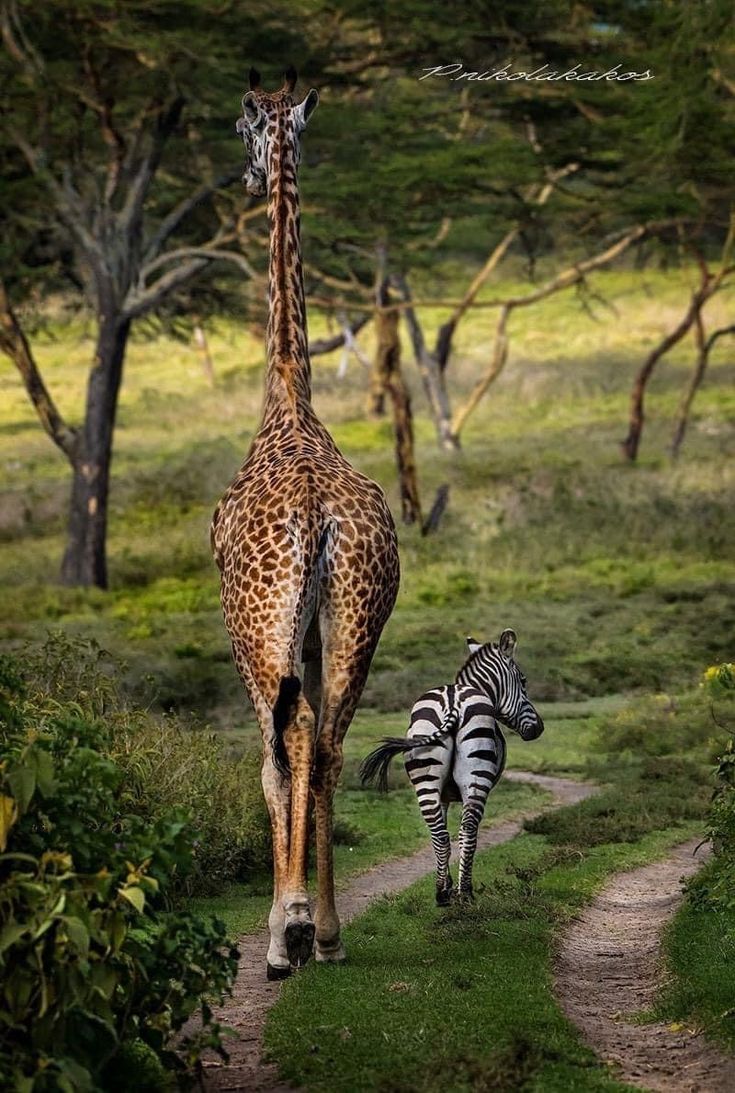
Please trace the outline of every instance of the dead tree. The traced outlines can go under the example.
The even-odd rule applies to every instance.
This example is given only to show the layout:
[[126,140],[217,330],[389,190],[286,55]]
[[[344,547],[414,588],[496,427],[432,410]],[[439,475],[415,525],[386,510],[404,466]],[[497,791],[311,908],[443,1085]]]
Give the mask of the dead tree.
[[[372,374],[371,399],[388,394],[392,404],[395,439],[395,446],[403,520],[404,524],[421,523],[421,510],[418,486],[410,396],[402,375],[400,364],[399,314],[394,311],[378,310],[376,314],[377,344],[375,362]],[[378,289],[377,300],[379,308],[388,306],[390,302],[390,292],[385,278]]]
[[[711,272],[701,254],[696,254],[700,275],[699,285],[692,294],[687,310],[680,321],[647,356],[635,379],[631,393],[629,427],[627,435],[621,446],[624,457],[631,462],[636,461],[645,420],[645,397],[648,383],[659,360],[688,333],[694,325],[701,322],[701,311],[705,304],[719,291],[728,275],[734,271],[735,267],[727,265],[735,236],[735,216],[733,216],[727,238],[724,244],[719,271],[715,274]],[[679,421],[684,420],[685,428],[691,401],[680,410]],[[701,368],[701,374],[695,385],[691,396],[692,401],[706,367],[707,352]],[[695,379],[699,368],[695,372]]]
[[695,333],[697,348],[697,356],[694,371],[689,385],[682,399],[679,409],[671,443],[671,458],[677,459],[687,428],[692,404],[702,382],[708,365],[710,352],[718,339],[728,334],[735,334],[735,323],[715,330],[707,338],[701,310],[697,317],[695,327]]

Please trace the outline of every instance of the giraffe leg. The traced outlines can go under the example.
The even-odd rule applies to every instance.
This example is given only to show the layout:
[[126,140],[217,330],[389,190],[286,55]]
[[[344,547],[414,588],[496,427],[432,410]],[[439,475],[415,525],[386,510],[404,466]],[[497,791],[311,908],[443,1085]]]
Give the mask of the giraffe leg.
[[342,743],[344,733],[352,718],[355,703],[350,703],[337,718],[328,716],[324,720],[317,740],[312,789],[314,804],[316,833],[318,892],[315,920],[316,928],[316,958],[318,962],[343,962],[346,956],[340,933],[340,923],[335,904],[334,888],[333,841],[333,797],[343,764]]
[[286,882],[289,854],[290,794],[288,783],[276,769],[273,763],[270,748],[266,746],[261,773],[262,785],[271,823],[273,850],[274,880],[273,901],[268,919],[270,938],[267,956],[267,978],[273,980],[285,978],[290,974],[291,966],[285,938],[285,917],[282,898]]
[[300,694],[292,721],[283,735],[291,774],[289,847],[288,862],[283,893],[281,898],[285,919],[284,933],[289,962],[298,968],[307,962],[313,950],[315,927],[311,919],[307,889],[307,866],[309,823],[310,779],[314,753],[315,721],[314,713],[305,697]]
[[273,730],[272,705],[265,699],[248,666],[244,664],[242,673],[255,708],[263,735],[264,753],[261,779],[272,828],[274,874],[273,902],[269,916],[270,942],[267,957],[267,974],[269,979],[281,979],[289,975],[292,966],[299,967],[307,961],[313,949],[314,925],[311,919],[306,884],[308,836],[309,781],[313,758],[315,721],[312,709],[304,696],[299,696],[283,735],[291,775],[283,776],[274,765],[272,748]]

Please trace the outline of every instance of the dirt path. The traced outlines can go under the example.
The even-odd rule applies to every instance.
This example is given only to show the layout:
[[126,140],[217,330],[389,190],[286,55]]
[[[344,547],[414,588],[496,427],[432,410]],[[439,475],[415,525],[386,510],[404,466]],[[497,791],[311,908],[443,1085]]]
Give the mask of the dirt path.
[[[293,1088],[280,1082],[276,1066],[262,1061],[262,1038],[267,1012],[278,998],[280,984],[265,981],[265,955],[268,943],[267,931],[243,937],[239,943],[241,958],[233,996],[224,1008],[217,1011],[217,1018],[236,1031],[238,1037],[227,1041],[231,1061],[226,1066],[214,1058],[205,1060],[205,1089],[210,1093],[233,1093],[238,1090],[253,1093],[282,1093]],[[381,895],[401,891],[434,869],[433,851],[428,845],[410,856],[381,864],[358,876],[338,897],[338,907],[342,922],[346,923],[361,913],[370,902]],[[553,793],[553,802],[546,808],[575,803],[594,793],[594,787],[579,782],[522,772],[508,771],[505,776],[510,780],[527,782]],[[523,821],[547,809],[539,809],[479,831],[478,850],[508,842],[522,830]]]
[[624,1018],[651,1007],[661,979],[659,944],[662,928],[675,911],[681,899],[681,878],[693,875],[701,866],[704,854],[693,855],[697,840],[680,845],[667,859],[615,876],[565,935],[556,968],[556,994],[566,1015],[581,1031],[586,1041],[603,1059],[617,1065],[621,1079],[648,1090],[675,1093],[729,1093],[735,1090],[735,1062],[689,1031],[672,1032],[666,1023],[636,1025]]

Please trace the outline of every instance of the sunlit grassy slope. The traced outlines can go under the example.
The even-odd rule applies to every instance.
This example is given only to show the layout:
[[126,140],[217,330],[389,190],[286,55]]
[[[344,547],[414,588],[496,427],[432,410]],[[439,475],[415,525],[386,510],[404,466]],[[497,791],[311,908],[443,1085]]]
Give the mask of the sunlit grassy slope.
[[[403,579],[398,605],[384,635],[365,694],[364,709],[386,713],[393,731],[423,687],[451,678],[463,656],[465,634],[489,638],[511,625],[520,633],[519,657],[540,705],[672,687],[695,680],[703,665],[724,658],[735,618],[733,591],[735,400],[732,349],[723,338],[714,353],[680,460],[672,466],[666,454],[672,418],[692,365],[693,348],[686,342],[661,364],[652,384],[641,460],[636,467],[623,466],[617,446],[625,431],[629,385],[643,357],[686,307],[692,272],[599,273],[593,282],[607,303],[592,300],[590,313],[572,291],[514,315],[508,369],[468,424],[461,453],[451,458],[438,451],[421,386],[406,342],[403,365],[414,395],[419,469],[426,508],[440,482],[451,483],[450,506],[438,535],[422,540],[415,528],[400,528]],[[253,731],[251,716],[239,692],[219,611],[217,573],[209,555],[208,522],[213,506],[247,450],[260,411],[262,342],[231,319],[209,330],[217,381],[209,387],[194,346],[165,339],[135,341],[129,350],[116,439],[110,544],[111,593],[64,590],[54,583],[62,547],[68,476],[64,460],[42,433],[10,363],[0,365],[0,464],[4,472],[0,502],[0,638],[13,643],[55,626],[93,636],[125,657],[137,696],[169,708],[198,711],[237,739]],[[354,358],[340,381],[334,356],[315,360],[314,397],[318,412],[354,464],[383,483],[396,512],[398,499],[389,421],[366,421],[363,410],[366,375]],[[93,331],[76,323],[35,339],[37,354],[51,389],[69,420],[78,420]],[[478,309],[461,325],[448,380],[456,404],[486,363],[495,312]],[[419,295],[457,295],[463,282],[422,285]],[[733,293],[712,303],[713,324],[732,316]],[[430,335],[445,313],[421,311]],[[515,287],[507,281],[487,287],[492,296]],[[574,727],[565,764],[574,768]],[[373,336],[366,331],[360,341],[369,355]],[[312,335],[324,333],[324,324],[314,320]]]

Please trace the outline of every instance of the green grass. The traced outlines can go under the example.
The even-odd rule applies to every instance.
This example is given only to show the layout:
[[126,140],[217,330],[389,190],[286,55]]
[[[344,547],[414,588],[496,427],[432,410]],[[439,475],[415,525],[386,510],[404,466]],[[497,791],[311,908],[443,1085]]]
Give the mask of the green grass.
[[[522,664],[540,701],[573,700],[687,685],[704,665],[726,656],[735,576],[729,546],[735,536],[732,505],[735,404],[727,345],[718,342],[679,464],[670,466],[664,452],[673,414],[691,366],[691,347],[683,343],[662,364],[651,385],[646,436],[639,466],[628,468],[619,459],[630,381],[645,352],[680,313],[690,292],[691,270],[601,273],[594,283],[619,311],[600,309],[593,320],[570,292],[514,315],[510,364],[468,425],[461,452],[449,459],[438,451],[408,345],[404,346],[406,376],[414,391],[418,463],[425,506],[441,481],[452,485],[449,511],[437,537],[423,540],[413,528],[400,528],[403,579],[399,602],[385,632],[363,702],[377,712],[405,711],[422,688],[451,678],[463,654],[465,635],[491,637],[510,624],[519,632]],[[181,342],[136,338],[129,350],[116,439],[110,531],[110,594],[62,589],[49,582],[60,562],[68,484],[65,462],[43,434],[11,365],[0,370],[0,460],[9,482],[0,495],[0,641],[13,642],[40,634],[50,624],[95,638],[128,661],[128,683],[137,697],[165,709],[196,711],[230,734],[252,733],[254,723],[234,673],[218,604],[217,575],[209,554],[208,523],[213,506],[242,459],[257,421],[261,397],[262,343],[232,320],[223,320],[209,330],[217,382],[208,387],[194,348]],[[398,504],[390,425],[364,420],[364,373],[356,363],[337,384],[333,358],[317,358],[314,369],[314,405],[350,459],[384,485],[395,510]],[[38,357],[52,392],[72,420],[78,419],[91,347],[90,330],[77,323],[36,339]],[[486,360],[494,313],[476,310],[461,324],[448,379],[455,406],[464,397]],[[725,292],[712,303],[712,323],[725,318],[733,297]],[[486,297],[519,286],[508,279],[487,286]],[[429,309],[422,315],[430,332],[445,315]],[[320,336],[324,323],[312,315],[312,334]],[[370,328],[360,338],[369,354],[373,335]]]
[[625,1090],[582,1043],[559,1010],[549,990],[555,931],[589,900],[612,871],[634,866],[659,856],[695,829],[685,825],[651,834],[635,844],[618,844],[564,852],[549,846],[543,837],[527,835],[478,856],[476,877],[483,890],[472,907],[439,911],[433,904],[433,880],[426,878],[401,895],[380,900],[345,931],[350,961],[343,967],[310,966],[287,984],[267,1023],[266,1044],[269,1055],[278,1061],[283,1078],[307,1089],[341,1091],[477,1091],[486,1089],[552,1091]]
[[[420,483],[425,509],[440,483],[450,483],[450,505],[438,534],[424,540],[414,528],[399,527],[403,577],[399,598],[378,650],[361,708],[348,737],[344,778],[337,800],[339,882],[380,860],[410,851],[427,840],[411,793],[397,771],[387,799],[357,789],[358,762],[381,736],[405,732],[408,709],[425,688],[452,679],[464,655],[466,634],[487,640],[509,625],[519,633],[519,659],[548,729],[533,745],[508,734],[509,766],[594,778],[608,787],[598,800],[544,821],[543,829],[483,859],[487,885],[496,885],[510,862],[544,863],[530,918],[514,922],[492,903],[499,925],[480,929],[481,974],[457,923],[440,924],[427,899],[429,880],[411,896],[381,905],[348,931],[353,964],[347,969],[312,969],[286,988],[303,1015],[303,1034],[278,1052],[294,1068],[300,1052],[308,1081],[326,1080],[327,1059],[355,1051],[384,1090],[405,1088],[450,999],[458,1015],[438,1056],[426,1057],[422,1079],[426,1088],[464,1088],[616,1089],[562,1020],[548,995],[548,956],[554,929],[610,870],[663,850],[672,824],[700,814],[709,788],[700,776],[715,734],[707,711],[669,697],[697,684],[706,666],[732,657],[735,518],[735,402],[732,357],[726,338],[716,345],[679,461],[673,466],[665,455],[674,416],[693,364],[693,347],[685,340],[659,366],[650,387],[644,443],[636,467],[621,462],[630,384],[645,355],[682,316],[695,274],[687,269],[601,272],[592,283],[612,305],[589,315],[569,292],[513,314],[509,364],[468,424],[459,454],[440,453],[404,332],[404,372],[412,390]],[[124,683],[135,700],[155,711],[192,712],[219,730],[236,753],[258,742],[259,734],[231,662],[208,540],[209,514],[245,455],[258,419],[262,394],[262,345],[236,316],[213,324],[208,332],[217,380],[209,387],[192,346],[165,338],[135,338],[128,354],[115,442],[109,543],[110,593],[59,588],[55,581],[62,553],[69,482],[67,464],[43,433],[9,362],[0,369],[0,586],[0,645],[17,646],[53,627],[97,640],[125,662]],[[400,509],[389,422],[364,420],[365,373],[353,360],[343,381],[335,380],[336,358],[318,358],[314,363],[314,406],[352,463],[384,485],[395,514]],[[79,420],[93,344],[90,327],[77,322],[33,339],[49,389],[72,424]],[[496,313],[478,309],[461,323],[447,377],[453,404],[459,405],[486,364]],[[257,875],[196,906],[221,913],[234,933],[257,928],[268,910],[270,878]],[[690,1012],[716,1013],[718,972],[707,973],[702,949],[697,968],[699,996],[687,980]],[[490,797],[488,816],[506,815],[537,800],[530,789],[505,783]],[[467,275],[447,267],[415,287],[417,296],[458,295]],[[725,325],[735,298],[733,289],[711,301],[710,323]],[[476,1004],[494,1020],[459,1044],[465,1020]],[[484,299],[523,287],[508,275],[483,289]],[[448,313],[428,308],[421,313],[429,339]],[[668,761],[679,754],[695,758],[693,782]],[[698,918],[701,936],[718,945],[715,920]],[[566,859],[586,832],[592,842],[579,863]],[[325,334],[325,321],[311,314],[311,336]],[[368,355],[375,346],[370,326],[359,338]],[[370,1004],[353,1017],[364,984]],[[322,982],[331,985],[320,1000],[307,995]]]
[[[428,844],[428,831],[419,813],[413,789],[406,788],[383,795],[377,792],[339,788],[335,803],[336,829],[335,864],[337,887],[343,889],[352,876],[386,860],[403,856]],[[202,914],[216,914],[223,919],[230,934],[237,936],[265,926],[271,903],[272,878],[269,873],[253,877],[247,884],[232,884],[219,896],[190,900],[190,906]],[[542,807],[550,795],[533,787],[505,781],[496,788],[489,802],[485,823],[490,824]],[[455,811],[452,821],[456,828],[459,812]]]
[[731,1051],[735,1051],[735,909],[712,911],[685,902],[667,929],[664,939],[664,948],[669,976],[652,1016],[704,1030],[707,1037],[716,1040]]

